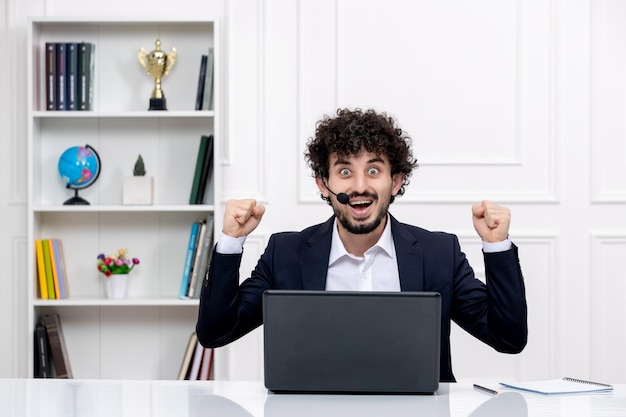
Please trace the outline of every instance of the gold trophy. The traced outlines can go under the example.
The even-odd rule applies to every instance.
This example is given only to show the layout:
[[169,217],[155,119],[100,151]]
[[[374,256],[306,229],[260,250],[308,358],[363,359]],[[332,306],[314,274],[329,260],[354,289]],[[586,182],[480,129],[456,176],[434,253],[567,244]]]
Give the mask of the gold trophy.
[[166,100],[161,85],[161,80],[163,76],[167,74],[176,61],[177,53],[176,49],[172,48],[170,52],[166,54],[161,48],[161,43],[158,38],[155,43],[156,47],[153,51],[147,53],[143,47],[139,50],[138,57],[139,61],[148,74],[154,77],[155,85],[150,98],[150,105],[149,110],[166,110]]

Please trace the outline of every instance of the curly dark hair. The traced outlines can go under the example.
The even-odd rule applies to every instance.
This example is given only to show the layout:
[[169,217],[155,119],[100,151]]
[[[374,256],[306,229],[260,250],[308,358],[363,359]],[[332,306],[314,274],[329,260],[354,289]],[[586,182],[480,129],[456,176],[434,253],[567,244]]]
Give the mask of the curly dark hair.
[[[316,125],[315,137],[309,138],[305,158],[315,177],[327,179],[329,175],[329,158],[332,153],[336,153],[339,158],[358,154],[363,150],[388,157],[391,165],[391,176],[400,173],[405,174],[405,180],[397,195],[403,195],[413,170],[417,167],[417,160],[413,156],[411,148],[412,139],[396,125],[394,119],[385,113],[378,113],[372,109],[365,110],[340,108],[336,112],[336,117],[325,115]],[[392,195],[391,202],[395,199]]]

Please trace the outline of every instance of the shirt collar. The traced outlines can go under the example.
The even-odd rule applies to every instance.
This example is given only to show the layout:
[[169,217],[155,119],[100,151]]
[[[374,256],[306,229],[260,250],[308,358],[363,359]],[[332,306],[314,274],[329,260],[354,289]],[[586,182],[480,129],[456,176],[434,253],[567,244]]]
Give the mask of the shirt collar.
[[[395,257],[395,250],[391,230],[391,223],[389,214],[387,214],[387,218],[386,225],[381,236],[376,244],[365,253],[369,252],[377,248],[379,248],[390,257]],[[345,256],[351,256],[346,250],[339,236],[338,230],[337,219],[335,218],[333,225],[332,232],[331,247],[329,259],[329,266],[336,262],[339,259]]]

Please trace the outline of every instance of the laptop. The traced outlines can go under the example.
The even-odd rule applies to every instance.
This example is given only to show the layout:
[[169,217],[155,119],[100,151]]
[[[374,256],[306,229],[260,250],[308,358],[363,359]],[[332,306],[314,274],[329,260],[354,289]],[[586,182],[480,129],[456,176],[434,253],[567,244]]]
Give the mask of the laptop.
[[265,388],[274,393],[370,393],[405,394],[434,394],[439,385],[441,315],[441,295],[434,292],[359,292],[280,290],[267,290],[263,296],[263,315]]

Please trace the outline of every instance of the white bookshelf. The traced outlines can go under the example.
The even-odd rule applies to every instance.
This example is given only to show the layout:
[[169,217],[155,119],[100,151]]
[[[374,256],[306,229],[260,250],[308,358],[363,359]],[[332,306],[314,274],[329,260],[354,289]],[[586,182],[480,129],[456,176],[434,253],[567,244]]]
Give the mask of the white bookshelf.
[[[208,20],[177,20],[165,21],[122,19],[35,18],[28,22],[28,170],[29,176],[28,233],[29,249],[28,279],[29,340],[33,341],[34,323],[43,314],[54,312],[60,314],[73,373],[76,378],[115,379],[176,379],[190,333],[195,329],[198,300],[180,300],[178,296],[191,224],[213,212],[219,226],[219,166],[214,163],[212,180],[206,192],[205,205],[188,205],[201,134],[214,134],[214,155],[218,155],[221,140],[221,59],[218,21]],[[93,111],[45,111],[44,42],[91,42],[96,45],[94,102]],[[66,206],[62,203],[74,194],[65,188],[57,169],[58,158],[66,148],[88,144],[98,150],[102,163],[101,175],[92,187],[79,191],[79,195],[91,203],[87,206]],[[34,243],[38,238],[59,238],[63,244],[70,297],[63,300],[43,300],[39,294]],[[98,253],[109,253],[124,246],[142,262],[130,275],[127,297],[121,300],[110,300],[105,297],[103,277],[95,268]],[[137,58],[138,49],[153,50],[158,37],[163,51],[177,48],[177,61],[162,82],[168,111],[147,111],[154,80],[145,73]],[[127,206],[122,204],[122,184],[124,176],[130,175],[139,152],[143,157],[148,175],[154,176],[154,204],[149,206]],[[213,46],[215,57],[215,80],[214,111],[194,111],[201,55],[206,53]],[[29,375],[34,374],[33,343],[29,343]]]

